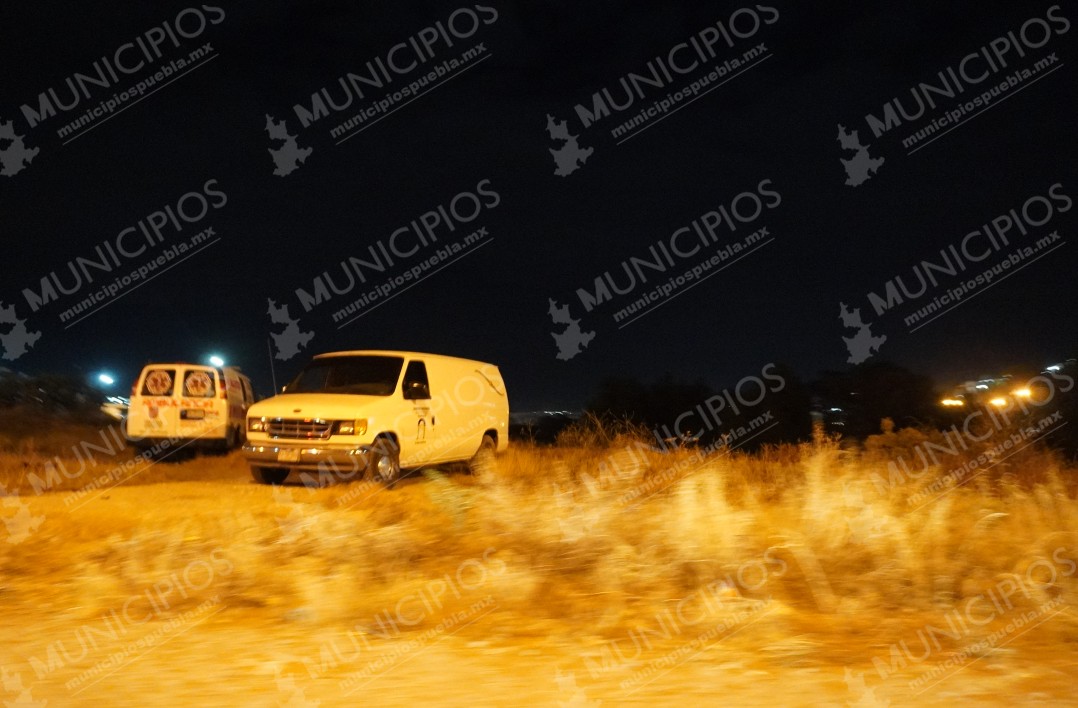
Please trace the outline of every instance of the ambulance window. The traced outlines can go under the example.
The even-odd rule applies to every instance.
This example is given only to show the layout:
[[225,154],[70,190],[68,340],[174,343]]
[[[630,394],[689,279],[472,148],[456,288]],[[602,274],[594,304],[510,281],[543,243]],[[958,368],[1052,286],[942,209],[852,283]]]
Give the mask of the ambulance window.
[[202,370],[190,370],[186,372],[184,379],[183,392],[184,397],[201,398],[210,398],[215,396],[215,390],[214,379],[210,371]]
[[176,374],[175,369],[151,369],[147,371],[144,380],[141,395],[158,396],[171,396],[173,393]]
[[421,361],[412,361],[407,366],[403,382],[403,395],[406,400],[426,399],[430,398],[429,384],[425,364]]

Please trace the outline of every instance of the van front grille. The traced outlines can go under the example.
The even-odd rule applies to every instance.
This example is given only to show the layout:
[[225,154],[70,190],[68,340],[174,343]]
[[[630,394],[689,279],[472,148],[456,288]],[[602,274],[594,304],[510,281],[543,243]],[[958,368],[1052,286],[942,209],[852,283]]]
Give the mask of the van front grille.
[[307,440],[326,439],[330,437],[332,429],[332,422],[319,419],[294,419],[276,418],[268,421],[267,433],[274,438],[301,439]]

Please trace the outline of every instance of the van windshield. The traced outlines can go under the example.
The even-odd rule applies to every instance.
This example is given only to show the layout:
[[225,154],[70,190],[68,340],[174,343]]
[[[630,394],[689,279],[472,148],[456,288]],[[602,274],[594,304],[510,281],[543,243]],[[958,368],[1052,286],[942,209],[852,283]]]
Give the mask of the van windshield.
[[311,362],[286,389],[285,393],[327,393],[390,396],[394,391],[403,366],[403,358],[386,356],[342,356],[317,359]]

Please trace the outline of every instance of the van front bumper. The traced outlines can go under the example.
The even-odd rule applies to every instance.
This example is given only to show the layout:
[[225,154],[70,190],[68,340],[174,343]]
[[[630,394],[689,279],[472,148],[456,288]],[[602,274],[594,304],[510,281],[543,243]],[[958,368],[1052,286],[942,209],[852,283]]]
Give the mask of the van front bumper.
[[316,447],[296,445],[254,444],[249,442],[243,446],[242,451],[250,466],[316,470],[323,470],[328,472],[357,473],[365,471],[371,459],[371,452],[369,446],[353,447]]

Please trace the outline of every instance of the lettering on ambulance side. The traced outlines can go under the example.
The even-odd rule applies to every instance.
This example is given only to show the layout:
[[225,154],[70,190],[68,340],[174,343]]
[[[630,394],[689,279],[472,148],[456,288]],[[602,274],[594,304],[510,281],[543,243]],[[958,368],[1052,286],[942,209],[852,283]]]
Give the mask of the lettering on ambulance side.
[[186,399],[178,400],[171,398],[143,398],[143,405],[153,408],[158,407],[202,408],[208,409],[213,407],[215,399]]

